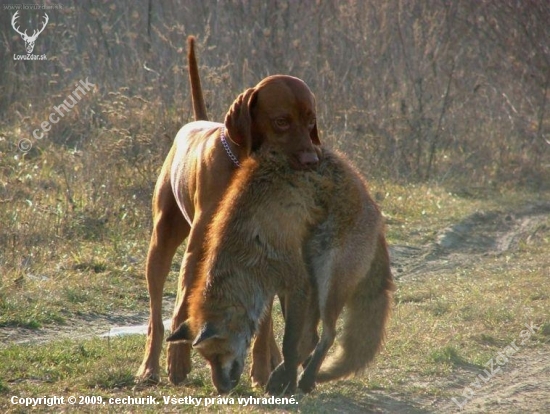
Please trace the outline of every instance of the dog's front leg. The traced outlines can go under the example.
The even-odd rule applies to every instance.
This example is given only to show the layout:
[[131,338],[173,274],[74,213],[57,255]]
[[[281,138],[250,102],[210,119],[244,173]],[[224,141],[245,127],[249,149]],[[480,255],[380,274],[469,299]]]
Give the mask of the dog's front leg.
[[303,330],[303,325],[305,321],[307,298],[310,289],[306,278],[303,287],[299,286],[293,286],[293,289],[285,294],[285,327],[282,350],[283,356],[283,361],[271,374],[266,387],[266,391],[271,395],[290,394],[295,393],[297,385],[297,372],[301,359],[299,347]]
[[[194,283],[198,264],[202,258],[204,241],[204,235],[213,211],[207,210],[206,213],[197,213],[188,238],[186,249],[180,270],[178,297],[172,320],[172,333],[188,318],[188,304],[191,288]],[[191,348],[190,344],[179,342],[169,342],[167,349],[167,369],[170,382],[174,384],[178,384],[184,381],[191,370]]]
[[156,186],[153,201],[153,227],[146,264],[146,276],[148,292],[150,297],[150,314],[145,355],[137,375],[138,382],[158,383],[160,379],[160,366],[159,361],[163,345],[164,329],[162,319],[162,306],[164,285],[169,272],[173,257],[178,247],[189,234],[190,228],[180,211],[172,192],[169,179],[169,174],[174,150],[173,148],[164,165]]

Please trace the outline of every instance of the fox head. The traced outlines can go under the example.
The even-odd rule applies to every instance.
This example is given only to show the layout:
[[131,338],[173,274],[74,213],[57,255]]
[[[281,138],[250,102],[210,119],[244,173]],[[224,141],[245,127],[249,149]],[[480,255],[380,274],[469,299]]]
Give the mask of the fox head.
[[231,307],[217,314],[210,314],[208,319],[199,323],[195,320],[189,319],[183,323],[167,338],[167,342],[174,342],[181,341],[190,343],[210,364],[212,381],[219,394],[229,393],[238,383],[243,371],[245,360],[255,329],[254,323],[249,323],[241,312],[237,312],[235,307]]

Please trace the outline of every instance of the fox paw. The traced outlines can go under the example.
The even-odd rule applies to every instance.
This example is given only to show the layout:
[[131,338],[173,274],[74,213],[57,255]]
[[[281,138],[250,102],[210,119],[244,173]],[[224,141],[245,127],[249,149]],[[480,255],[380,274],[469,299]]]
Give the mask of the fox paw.
[[297,385],[297,381],[296,377],[297,375],[296,370],[287,370],[282,362],[271,374],[267,384],[266,389],[267,393],[272,395],[293,394],[295,393]]
[[188,344],[174,343],[169,343],[167,351],[167,368],[169,381],[173,384],[177,385],[186,380],[187,376],[191,370],[190,347]]
[[312,391],[315,387],[315,379],[308,375],[307,376],[307,371],[304,371],[300,377],[298,383],[298,388],[304,392],[304,393],[308,393]]

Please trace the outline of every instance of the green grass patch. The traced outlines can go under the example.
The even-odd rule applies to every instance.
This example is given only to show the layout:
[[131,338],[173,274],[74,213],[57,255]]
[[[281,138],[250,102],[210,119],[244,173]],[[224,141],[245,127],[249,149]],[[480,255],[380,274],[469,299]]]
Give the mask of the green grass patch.
[[459,351],[455,347],[451,346],[447,346],[435,350],[431,352],[430,357],[435,363],[439,363],[455,365],[463,365],[467,363],[467,362],[464,358],[460,356]]

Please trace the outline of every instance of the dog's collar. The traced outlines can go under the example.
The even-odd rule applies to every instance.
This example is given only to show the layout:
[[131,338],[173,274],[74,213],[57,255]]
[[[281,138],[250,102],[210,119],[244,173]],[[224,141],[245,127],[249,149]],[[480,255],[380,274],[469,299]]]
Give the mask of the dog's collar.
[[225,136],[225,127],[222,127],[221,132],[221,141],[224,148],[226,152],[229,157],[237,167],[240,167],[241,165],[238,159],[231,150]]

